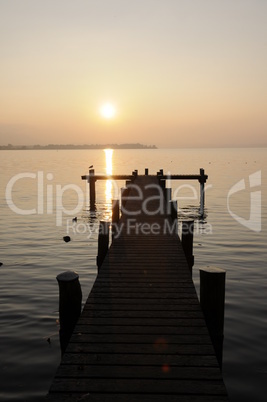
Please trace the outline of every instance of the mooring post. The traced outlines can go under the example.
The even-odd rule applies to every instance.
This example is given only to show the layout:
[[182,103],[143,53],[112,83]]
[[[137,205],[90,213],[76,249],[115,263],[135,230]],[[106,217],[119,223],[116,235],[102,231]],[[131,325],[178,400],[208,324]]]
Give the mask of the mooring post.
[[226,270],[215,267],[200,268],[200,302],[215,351],[220,368],[222,368],[223,343],[224,333],[224,321],[225,299],[225,286]]
[[171,218],[173,221],[178,219],[178,207],[177,200],[171,200],[170,203],[170,212]]
[[165,188],[165,194],[166,210],[167,214],[170,214],[171,212],[170,206],[170,202],[172,197],[172,189],[170,188]]
[[81,288],[79,281],[79,276],[76,272],[72,271],[67,271],[60,274],[56,277],[59,287],[59,310],[60,332],[59,330],[60,338],[60,342],[61,350],[62,356],[66,349],[73,331],[81,312],[82,293]]
[[125,208],[130,189],[129,187],[123,188],[121,188],[121,209],[122,215],[125,211]]
[[109,229],[110,223],[106,221],[100,221],[99,226],[98,245],[98,250],[97,261],[98,271],[99,271],[101,267],[106,255],[108,251],[109,241]]
[[95,172],[94,169],[90,169],[89,172],[89,180],[90,198],[90,210],[93,211],[95,210],[96,192],[95,189],[95,183],[96,181],[94,177],[95,176]]
[[185,256],[191,273],[192,273],[192,268],[194,264],[193,247],[193,239],[194,225],[194,221],[192,220],[185,220],[183,221],[182,222],[182,245]]
[[118,232],[119,212],[119,200],[115,199],[117,200],[112,200],[112,239],[115,237]]
[[177,204],[177,200],[172,200],[169,202],[170,216],[172,223],[172,233],[178,234],[178,223]]
[[148,168],[145,168],[145,174],[147,177],[149,170]]
[[139,171],[136,170],[132,171],[132,177],[133,175],[132,180],[134,182],[138,174],[138,172]]
[[205,197],[205,181],[206,183],[205,173],[203,168],[200,168],[200,176],[199,180],[200,184],[200,215],[202,216],[204,215]]

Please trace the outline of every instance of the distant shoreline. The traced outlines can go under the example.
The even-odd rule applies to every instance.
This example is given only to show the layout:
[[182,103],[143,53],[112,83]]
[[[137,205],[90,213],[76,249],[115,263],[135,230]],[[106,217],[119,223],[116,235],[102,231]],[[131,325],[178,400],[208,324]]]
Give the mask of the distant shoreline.
[[130,144],[93,144],[89,145],[87,144],[81,145],[65,144],[67,145],[61,144],[35,145],[14,145],[10,144],[6,145],[0,145],[0,150],[71,150],[102,149],[157,149],[156,145],[145,145],[138,143]]

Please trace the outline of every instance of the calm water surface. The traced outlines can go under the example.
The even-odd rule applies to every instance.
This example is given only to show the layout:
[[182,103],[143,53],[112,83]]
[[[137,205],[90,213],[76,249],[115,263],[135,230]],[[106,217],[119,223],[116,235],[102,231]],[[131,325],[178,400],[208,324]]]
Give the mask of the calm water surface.
[[[0,288],[0,401],[34,401],[46,395],[60,360],[60,351],[58,335],[58,288],[56,275],[66,270],[75,270],[79,273],[84,303],[96,276],[97,226],[99,219],[110,219],[111,199],[116,197],[119,190],[109,183],[97,182],[97,211],[95,216],[90,215],[88,208],[88,184],[81,180],[81,174],[87,174],[89,165],[94,164],[96,173],[106,173],[106,154],[101,150],[58,151],[0,151],[0,205],[1,227],[0,260],[3,264],[0,268],[1,277]],[[267,149],[227,149],[187,150],[117,150],[112,153],[112,173],[129,174],[136,168],[142,174],[147,166],[153,175],[161,168],[170,173],[198,173],[201,166],[209,176],[206,188],[206,220],[198,220],[199,186],[197,182],[172,182],[173,193],[178,200],[180,216],[191,216],[195,218],[194,253],[195,257],[194,280],[197,290],[199,285],[199,268],[210,265],[227,269],[224,354],[223,375],[231,401],[265,401],[267,389],[267,262],[266,240],[267,204]],[[67,234],[71,235],[72,241],[68,243],[63,242],[62,237]],[[77,226],[72,224],[72,216],[78,216]],[[118,182],[118,188],[124,186],[124,182]]]

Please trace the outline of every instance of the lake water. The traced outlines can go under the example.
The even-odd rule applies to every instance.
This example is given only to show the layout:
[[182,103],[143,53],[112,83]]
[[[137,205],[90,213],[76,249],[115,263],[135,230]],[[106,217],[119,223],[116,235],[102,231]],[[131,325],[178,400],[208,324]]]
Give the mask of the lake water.
[[[60,360],[60,350],[58,334],[58,285],[55,276],[67,270],[74,270],[78,272],[85,302],[96,276],[97,230],[99,219],[110,219],[111,199],[115,197],[125,182],[117,182],[118,188],[111,183],[97,182],[97,210],[95,216],[89,213],[88,184],[80,176],[88,173],[88,166],[93,164],[97,174],[106,173],[108,156],[103,150],[50,151],[0,151],[0,214],[1,218],[0,269],[1,276],[0,287],[0,401],[35,401],[46,395]],[[153,175],[160,169],[173,174],[199,173],[199,168],[204,168],[209,177],[206,186],[205,220],[198,219],[199,196],[199,182],[172,181],[173,194],[178,201],[180,217],[191,216],[195,218],[194,252],[195,262],[193,277],[197,290],[199,285],[199,268],[212,265],[226,269],[226,297],[223,375],[231,401],[265,401],[267,390],[267,249],[266,245],[267,217],[267,149],[182,149],[138,150],[114,150],[112,157],[112,173],[117,174],[130,174],[136,168],[142,175],[146,166]],[[72,241],[66,244],[62,238],[68,234]],[[74,216],[78,217],[77,225],[71,223]]]

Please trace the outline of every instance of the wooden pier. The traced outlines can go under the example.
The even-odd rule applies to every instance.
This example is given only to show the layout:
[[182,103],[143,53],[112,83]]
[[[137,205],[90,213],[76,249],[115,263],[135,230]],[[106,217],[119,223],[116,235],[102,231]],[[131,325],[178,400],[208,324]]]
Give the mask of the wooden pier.
[[74,331],[50,389],[47,399],[56,401],[133,402],[172,402],[176,401],[223,402],[228,400],[227,394],[205,321],[192,280],[192,276],[176,229],[176,223],[166,211],[155,213],[161,201],[157,197],[158,176],[135,176],[134,182],[141,190],[144,197],[139,199],[130,191],[118,228],[119,235],[114,237],[112,244],[99,270],[98,275]]

